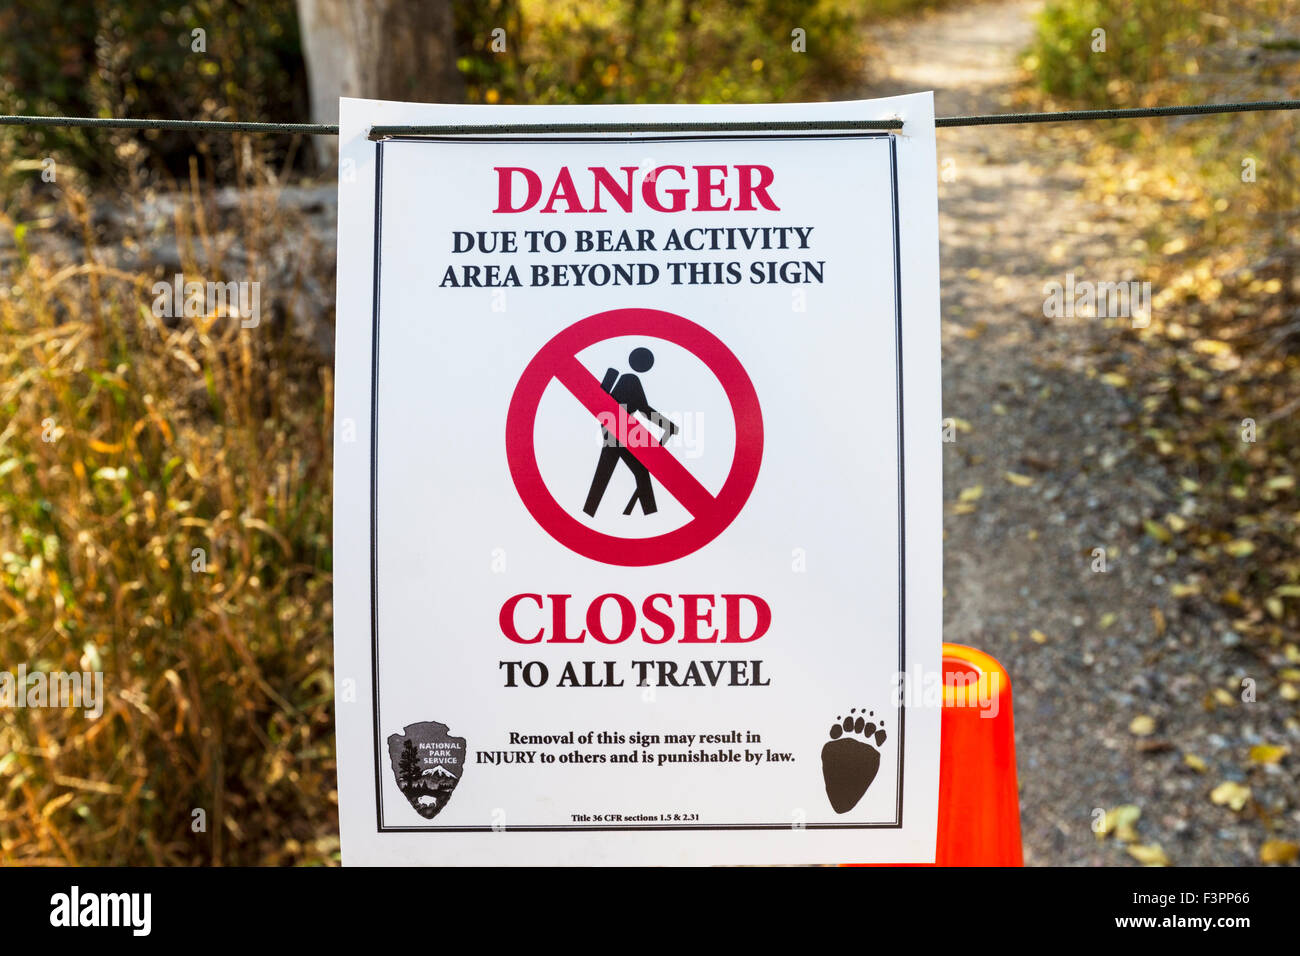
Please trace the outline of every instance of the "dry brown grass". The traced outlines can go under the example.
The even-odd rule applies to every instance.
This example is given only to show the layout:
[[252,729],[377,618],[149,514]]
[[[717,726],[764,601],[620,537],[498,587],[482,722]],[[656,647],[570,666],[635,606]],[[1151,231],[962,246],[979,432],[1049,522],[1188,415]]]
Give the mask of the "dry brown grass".
[[[230,317],[158,318],[151,312],[153,276],[106,267],[94,241],[85,196],[61,184],[62,201],[84,240],[75,262],[28,249],[24,230],[0,216],[0,228],[17,233],[19,255],[0,261],[0,665],[9,670],[103,670],[106,701],[104,715],[92,721],[75,709],[0,709],[0,864],[286,864],[331,862],[337,858],[330,589],[332,378],[274,320],[246,330]],[[252,263],[226,276],[197,189],[175,218],[188,279],[257,279],[259,245],[277,225],[250,208],[244,242]],[[206,571],[194,571],[197,547],[206,553]],[[206,830],[195,832],[195,809],[206,813]]]

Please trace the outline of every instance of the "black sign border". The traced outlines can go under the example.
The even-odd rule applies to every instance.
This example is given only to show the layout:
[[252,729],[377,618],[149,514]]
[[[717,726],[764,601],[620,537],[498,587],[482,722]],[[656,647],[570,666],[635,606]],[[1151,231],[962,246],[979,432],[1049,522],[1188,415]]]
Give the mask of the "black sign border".
[[378,833],[664,831],[699,830],[709,831],[902,829],[903,823],[906,693],[900,692],[897,709],[897,765],[895,819],[889,822],[743,824],[681,823],[627,825],[578,824],[535,826],[495,825],[473,826],[386,826],[383,819],[383,735],[380,715],[378,597],[378,394],[381,267],[382,249],[383,151],[386,143],[407,142],[471,143],[611,143],[754,140],[887,140],[889,147],[894,265],[895,341],[897,412],[898,523],[899,531],[899,675],[906,675],[906,525],[905,502],[900,216],[899,205],[896,138],[890,133],[756,133],[748,134],[670,135],[602,137],[562,136],[397,136],[376,141],[372,313],[370,486],[370,551],[371,661],[376,819]]

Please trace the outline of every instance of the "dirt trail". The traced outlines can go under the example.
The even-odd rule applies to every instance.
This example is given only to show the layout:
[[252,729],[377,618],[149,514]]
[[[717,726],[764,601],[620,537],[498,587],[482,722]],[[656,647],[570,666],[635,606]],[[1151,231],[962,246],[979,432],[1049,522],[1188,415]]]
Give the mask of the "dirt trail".
[[[1255,864],[1265,832],[1258,819],[1212,804],[1208,792],[1223,779],[1241,780],[1247,751],[1265,729],[1284,735],[1285,710],[1265,702],[1206,708],[1214,688],[1238,687],[1256,664],[1223,622],[1181,615],[1168,587],[1179,575],[1159,545],[1143,534],[1142,520],[1170,511],[1171,477],[1139,448],[1131,393],[1099,379],[1116,332],[1095,319],[1045,319],[1044,286],[1048,281],[1141,279],[1141,262],[1128,251],[1134,235],[1110,210],[1089,204],[1080,191],[1088,129],[1073,125],[939,130],[944,414],[970,423],[945,450],[945,640],[978,646],[1001,659],[1013,677],[1026,863],[1036,864],[1136,864],[1122,844],[1091,832],[1094,808],[1139,805],[1138,843],[1160,845],[1172,864]],[[869,66],[868,96],[934,88],[937,114],[1009,111],[1020,77],[1016,57],[1032,38],[1035,2],[979,4],[891,25],[875,35],[880,55]],[[1139,738],[1128,727],[1139,714],[1155,718],[1156,733]],[[983,488],[971,514],[954,507],[962,489]],[[1251,779],[1258,800],[1286,779]],[[1106,548],[1108,571],[1092,571],[1094,548]],[[1184,753],[1206,761],[1204,774],[1187,767]],[[1033,480],[1027,488],[1006,478],[1007,471]],[[1274,820],[1294,833],[1295,815]]]

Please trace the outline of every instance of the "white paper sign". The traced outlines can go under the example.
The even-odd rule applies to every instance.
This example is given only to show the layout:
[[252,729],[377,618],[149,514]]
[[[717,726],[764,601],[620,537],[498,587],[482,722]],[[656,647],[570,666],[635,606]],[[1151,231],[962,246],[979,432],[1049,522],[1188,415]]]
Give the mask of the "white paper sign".
[[[773,106],[468,107],[341,101],[335,497],[335,611],[339,793],[344,860],[352,864],[927,862],[934,858],[940,713],[899,693],[940,670],[941,516],[937,202],[932,98],[928,94],[865,102]],[[447,133],[368,138],[372,125],[639,124],[640,132]],[[901,133],[823,128],[731,131],[717,124],[793,124],[902,117]],[[681,130],[645,132],[645,124],[684,124]]]

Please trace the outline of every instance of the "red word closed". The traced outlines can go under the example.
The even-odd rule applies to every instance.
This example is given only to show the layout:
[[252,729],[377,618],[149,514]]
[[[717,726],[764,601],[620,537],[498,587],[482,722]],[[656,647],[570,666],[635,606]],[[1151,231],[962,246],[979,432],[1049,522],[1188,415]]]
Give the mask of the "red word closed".
[[[519,644],[577,644],[590,638],[604,644],[620,644],[637,634],[643,643],[660,644],[675,640],[687,644],[722,643],[749,643],[763,636],[771,625],[771,608],[762,598],[747,594],[650,594],[637,607],[631,599],[618,593],[605,593],[592,599],[583,615],[585,626],[570,623],[568,602],[573,595],[525,593],[509,597],[500,609],[499,622],[504,637]],[[747,607],[752,611],[751,630],[746,635],[742,626],[742,611]],[[569,631],[573,626],[580,627],[576,635]]]

